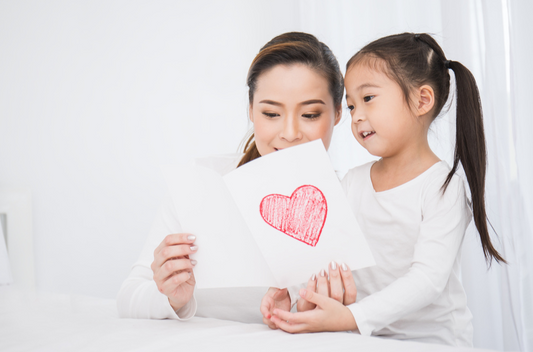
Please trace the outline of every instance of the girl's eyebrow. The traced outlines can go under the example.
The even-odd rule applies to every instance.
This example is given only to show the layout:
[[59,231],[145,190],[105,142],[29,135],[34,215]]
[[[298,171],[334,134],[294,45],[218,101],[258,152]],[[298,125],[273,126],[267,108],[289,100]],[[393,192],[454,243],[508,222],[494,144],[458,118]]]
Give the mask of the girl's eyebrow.
[[361,85],[356,89],[358,91],[363,89],[366,88],[381,88],[381,87],[375,84],[369,83],[365,83]]
[[[366,88],[381,88],[381,87],[375,84],[369,83],[365,83],[356,88],[356,91],[359,91]],[[349,97],[349,95],[347,93],[345,97],[347,100]]]

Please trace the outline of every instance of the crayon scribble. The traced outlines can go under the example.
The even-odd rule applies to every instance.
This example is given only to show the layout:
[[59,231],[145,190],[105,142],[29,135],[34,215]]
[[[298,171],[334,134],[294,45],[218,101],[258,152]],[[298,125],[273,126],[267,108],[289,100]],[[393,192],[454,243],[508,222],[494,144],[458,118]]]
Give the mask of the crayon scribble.
[[314,186],[310,185],[304,185],[297,188],[290,197],[278,194],[271,194],[263,198],[260,204],[260,214],[266,223],[287,235],[314,247],[318,243],[327,215],[327,202],[322,192]]

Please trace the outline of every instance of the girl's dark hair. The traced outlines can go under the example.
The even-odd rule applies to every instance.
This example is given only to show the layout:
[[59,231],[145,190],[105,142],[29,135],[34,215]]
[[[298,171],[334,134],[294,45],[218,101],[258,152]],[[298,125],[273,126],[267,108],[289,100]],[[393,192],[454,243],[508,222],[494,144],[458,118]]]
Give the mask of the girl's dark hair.
[[[327,45],[321,42],[314,36],[310,34],[299,32],[289,32],[277,36],[262,47],[250,66],[247,77],[247,83],[249,90],[249,103],[252,104],[258,78],[264,73],[277,65],[284,65],[303,64],[314,70],[326,78],[329,84],[329,90],[333,99],[335,107],[341,105],[344,88],[343,77],[337,60]],[[244,149],[245,154],[242,158],[238,166],[242,165],[261,156],[258,151],[252,134],[245,144]]]
[[369,65],[382,71],[399,84],[403,92],[406,103],[412,106],[410,94],[413,90],[427,84],[433,88],[435,96],[435,104],[432,112],[433,118],[437,117],[447,101],[450,88],[450,77],[448,69],[452,69],[455,75],[457,92],[456,131],[456,141],[453,166],[442,187],[444,193],[461,161],[471,192],[474,222],[479,233],[485,258],[490,265],[493,258],[498,262],[506,262],[493,246],[491,242],[488,230],[485,203],[486,150],[480,96],[475,80],[471,72],[459,62],[447,60],[443,51],[434,38],[427,34],[402,33],[381,38],[367,45],[354,55],[347,63],[347,70],[354,65],[362,63]]

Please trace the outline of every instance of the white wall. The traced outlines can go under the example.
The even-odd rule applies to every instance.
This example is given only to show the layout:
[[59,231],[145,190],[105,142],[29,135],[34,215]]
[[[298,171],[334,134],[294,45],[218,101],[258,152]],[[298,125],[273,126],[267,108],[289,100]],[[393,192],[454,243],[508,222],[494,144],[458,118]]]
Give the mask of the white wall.
[[[236,151],[248,128],[245,78],[249,65],[261,46],[277,34],[292,30],[309,31],[327,43],[337,55],[342,68],[359,47],[380,36],[400,31],[425,31],[439,34],[441,30],[440,2],[428,7],[425,1],[389,2],[343,1],[344,11],[326,1],[45,1],[14,1],[0,1],[0,185],[30,187],[32,191],[37,285],[40,290],[113,297],[139,253],[165,189],[159,170],[159,164],[185,161],[196,156]],[[346,120],[337,128],[331,150],[334,165],[341,170],[371,159],[352,139]]]

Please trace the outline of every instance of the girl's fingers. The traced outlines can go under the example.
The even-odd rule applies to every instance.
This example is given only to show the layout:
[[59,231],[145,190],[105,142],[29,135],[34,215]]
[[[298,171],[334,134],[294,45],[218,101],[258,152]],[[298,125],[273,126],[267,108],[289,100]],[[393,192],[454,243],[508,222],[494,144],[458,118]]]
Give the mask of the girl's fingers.
[[278,326],[270,319],[266,319],[268,318],[263,317],[263,323],[267,325],[270,328],[274,330],[278,329]]
[[318,276],[317,277],[317,288],[316,292],[321,295],[329,297],[329,285],[325,270],[321,270]]
[[305,319],[309,312],[292,313],[279,309],[274,309],[273,315],[272,318],[276,317],[280,319],[285,322],[289,322],[291,324],[299,324],[304,322],[309,318]]
[[346,305],[352,304],[356,302],[357,290],[354,279],[352,273],[347,265],[343,263],[340,267],[340,273],[345,291],[344,294],[343,304]]
[[334,262],[331,262],[329,266],[329,275],[330,293],[330,297],[343,304],[344,293],[343,292],[343,285],[338,265]]
[[329,297],[305,290],[306,289],[301,289],[300,292],[300,296],[310,302],[316,305],[320,308],[324,308],[328,303],[329,299],[329,302],[333,302],[330,297]]
[[285,331],[291,333],[300,333],[307,332],[307,325],[305,324],[292,324],[285,321],[276,316],[272,316],[272,320],[276,325],[276,326]]

